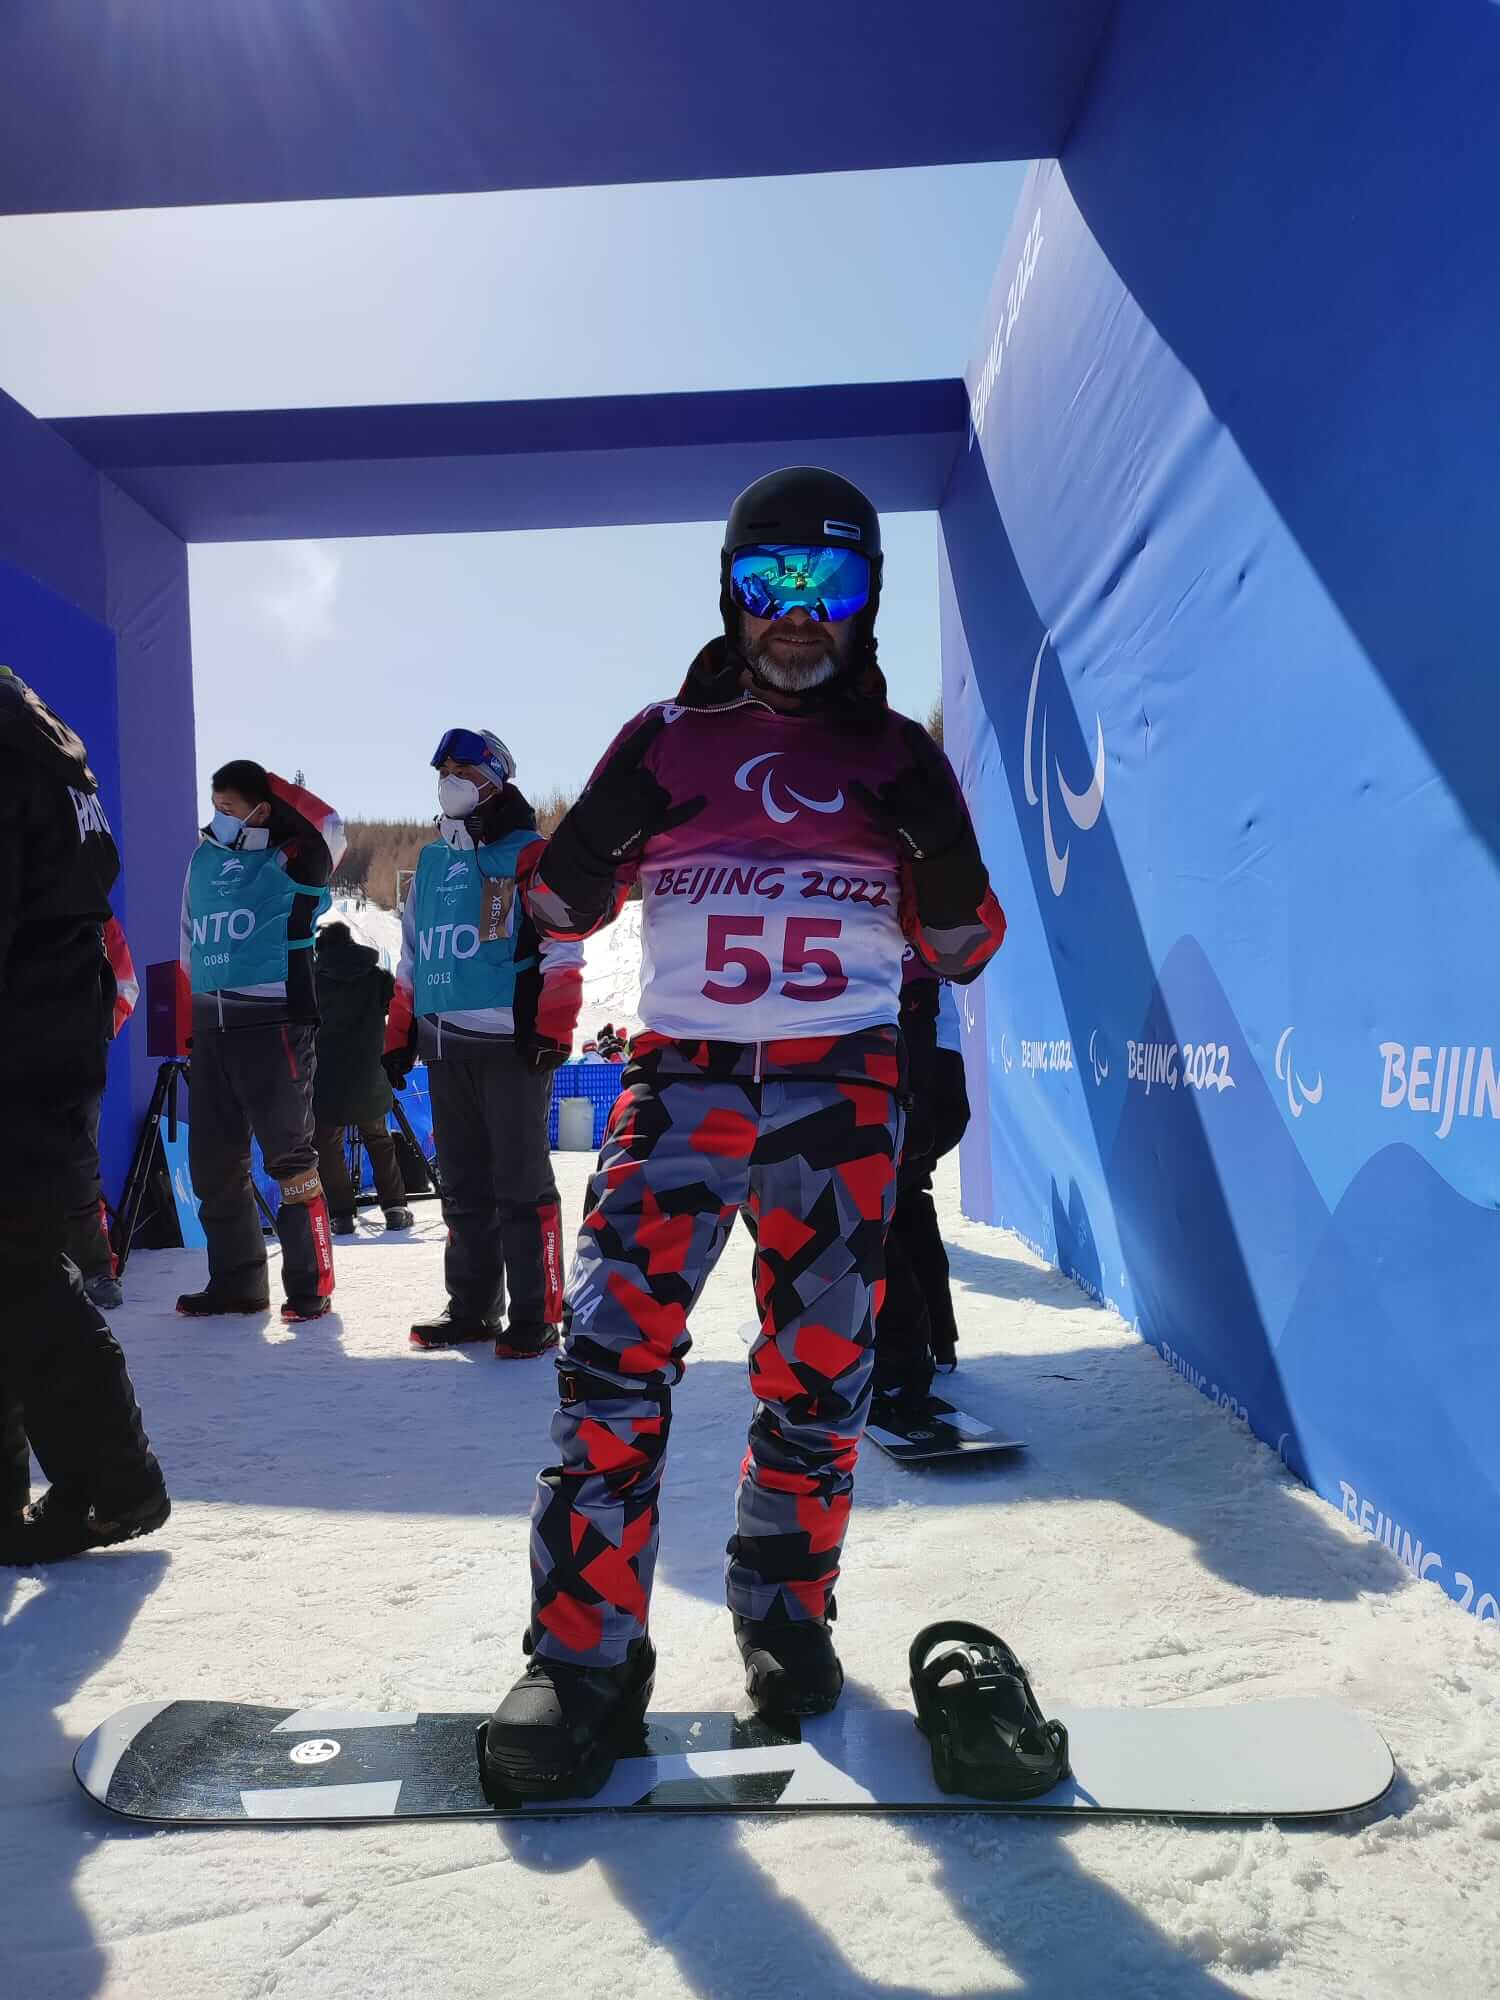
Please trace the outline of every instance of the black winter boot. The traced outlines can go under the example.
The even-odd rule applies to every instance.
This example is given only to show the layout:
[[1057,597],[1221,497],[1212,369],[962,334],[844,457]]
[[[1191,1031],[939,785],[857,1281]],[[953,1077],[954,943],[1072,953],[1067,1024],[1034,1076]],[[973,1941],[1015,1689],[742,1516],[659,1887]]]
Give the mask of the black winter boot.
[[318,1319],[331,1312],[333,1305],[332,1297],[311,1296],[306,1298],[288,1298],[281,1307],[280,1318],[288,1324]]
[[497,1330],[494,1349],[497,1359],[523,1359],[536,1358],[557,1345],[560,1331],[557,1326],[541,1322],[530,1323],[511,1321],[502,1332]]
[[263,1314],[270,1310],[269,1296],[256,1297],[218,1293],[209,1288],[200,1292],[180,1295],[176,1302],[176,1311],[182,1315],[192,1317]]
[[482,1790],[493,1805],[513,1804],[516,1800],[592,1797],[607,1780],[617,1758],[640,1746],[657,1660],[649,1636],[634,1641],[624,1662],[611,1668],[574,1665],[532,1655],[524,1672],[477,1734]]
[[827,1622],[814,1619],[754,1620],[735,1614],[734,1632],[746,1670],[746,1688],[759,1714],[769,1719],[817,1715],[830,1711],[839,1701],[844,1677]]
[[164,1525],[172,1506],[158,1474],[141,1494],[121,1504],[90,1503],[52,1487],[26,1509],[21,1519],[8,1525],[0,1539],[0,1562],[20,1566],[66,1559],[91,1550],[138,1538]]
[[409,1337],[411,1346],[422,1349],[438,1349],[493,1340],[499,1332],[498,1323],[480,1315],[461,1312],[450,1303],[434,1321],[415,1323],[411,1326]]

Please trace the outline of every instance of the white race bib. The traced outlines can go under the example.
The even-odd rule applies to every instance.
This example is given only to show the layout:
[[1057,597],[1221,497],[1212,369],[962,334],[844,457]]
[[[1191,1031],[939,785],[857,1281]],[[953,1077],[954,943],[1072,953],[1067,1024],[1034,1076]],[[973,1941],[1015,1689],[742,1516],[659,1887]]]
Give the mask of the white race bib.
[[750,861],[707,855],[685,867],[645,863],[640,872],[644,906],[641,1019],[649,1031],[747,1043],[840,1034],[897,1022],[904,941],[898,919],[899,879],[895,870],[871,872],[869,865]]

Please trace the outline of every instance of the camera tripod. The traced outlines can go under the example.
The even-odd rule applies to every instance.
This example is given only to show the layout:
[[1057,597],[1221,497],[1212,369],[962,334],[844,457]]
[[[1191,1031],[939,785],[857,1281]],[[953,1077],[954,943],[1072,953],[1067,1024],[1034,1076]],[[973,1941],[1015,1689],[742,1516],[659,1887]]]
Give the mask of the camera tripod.
[[[175,1144],[178,1127],[178,1087],[189,1079],[189,1062],[176,1056],[160,1063],[154,1088],[126,1179],[110,1238],[118,1274],[125,1268],[157,1161],[163,1120],[168,1141]],[[441,1199],[442,1189],[438,1161],[427,1158],[398,1099],[391,1106],[398,1128],[415,1153],[424,1161],[432,1183],[431,1189],[408,1194],[407,1200]],[[274,1231],[274,1213],[252,1177],[252,1193],[266,1227]],[[357,1169],[360,1140],[355,1136],[352,1165]],[[353,1185],[358,1188],[360,1175],[354,1172]]]
[[[407,1202],[441,1199],[443,1191],[438,1160],[424,1153],[398,1095],[393,1093],[391,1111],[401,1135],[424,1166],[432,1184],[427,1189],[407,1190],[405,1196]],[[365,1150],[357,1124],[346,1128],[351,1187],[355,1190],[355,1207],[378,1205],[378,1194],[359,1192],[362,1173],[360,1156]]]
[[183,1058],[168,1058],[159,1065],[154,1089],[125,1181],[119,1206],[115,1214],[111,1240],[118,1275],[125,1269],[139,1221],[141,1208],[156,1167],[161,1125],[165,1117],[169,1141],[176,1142],[178,1119],[178,1085],[188,1077],[188,1064]]

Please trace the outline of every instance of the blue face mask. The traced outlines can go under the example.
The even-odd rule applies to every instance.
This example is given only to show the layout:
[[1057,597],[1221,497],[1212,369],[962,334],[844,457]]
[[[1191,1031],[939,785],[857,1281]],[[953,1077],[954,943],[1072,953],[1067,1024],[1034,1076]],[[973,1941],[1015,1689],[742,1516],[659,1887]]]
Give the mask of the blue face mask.
[[269,829],[264,826],[250,826],[246,821],[216,809],[212,815],[208,830],[214,840],[225,847],[251,850],[265,848],[269,843]]

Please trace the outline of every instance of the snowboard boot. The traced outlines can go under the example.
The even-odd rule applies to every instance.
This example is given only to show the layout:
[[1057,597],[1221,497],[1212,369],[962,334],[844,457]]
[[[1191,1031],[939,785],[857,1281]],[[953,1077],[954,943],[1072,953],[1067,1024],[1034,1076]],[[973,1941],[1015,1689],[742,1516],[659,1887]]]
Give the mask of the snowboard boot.
[[128,1541],[155,1531],[167,1521],[172,1505],[160,1478],[155,1478],[140,1497],[123,1504],[92,1503],[51,1488],[0,1534],[0,1562],[21,1566],[67,1559],[87,1551]]
[[386,1232],[397,1232],[409,1230],[414,1226],[414,1217],[408,1208],[401,1206],[386,1210],[384,1216]]
[[[827,1622],[815,1619],[755,1620],[734,1615],[734,1632],[746,1670],[746,1688],[758,1713],[769,1720],[817,1715],[833,1710],[841,1694],[844,1677]],[[830,1599],[829,1616],[835,1615]]]
[[902,1434],[911,1426],[928,1418],[932,1387],[929,1382],[919,1386],[914,1383],[897,1384],[884,1389],[877,1389],[872,1397],[866,1422],[879,1428]]
[[[618,1757],[641,1746],[645,1714],[654,1684],[656,1657],[649,1636],[631,1644],[625,1662],[613,1667],[580,1666],[535,1656],[476,1737],[482,1789],[493,1805],[508,1805],[518,1800],[592,1797],[605,1783]],[[530,1632],[524,1646],[532,1652]]]
[[314,1296],[306,1298],[288,1298],[281,1307],[280,1316],[283,1322],[290,1324],[315,1320],[329,1313],[332,1309],[332,1298]]
[[83,1280],[83,1287],[86,1295],[95,1307],[104,1311],[111,1311],[123,1306],[123,1289],[118,1278],[108,1273]]
[[426,1350],[474,1344],[494,1339],[500,1331],[496,1323],[480,1315],[457,1311],[450,1302],[439,1317],[432,1321],[412,1324],[408,1337],[413,1347]]
[[192,1317],[263,1314],[270,1311],[269,1296],[254,1297],[215,1292],[211,1287],[200,1292],[180,1295],[176,1302],[176,1311],[182,1315]]
[[336,1236],[349,1236],[355,1234],[356,1224],[355,1215],[351,1214],[330,1214],[330,1226],[332,1234]]
[[537,1358],[558,1344],[559,1327],[542,1322],[512,1322],[502,1331],[497,1330],[494,1351],[497,1358],[508,1359]]

